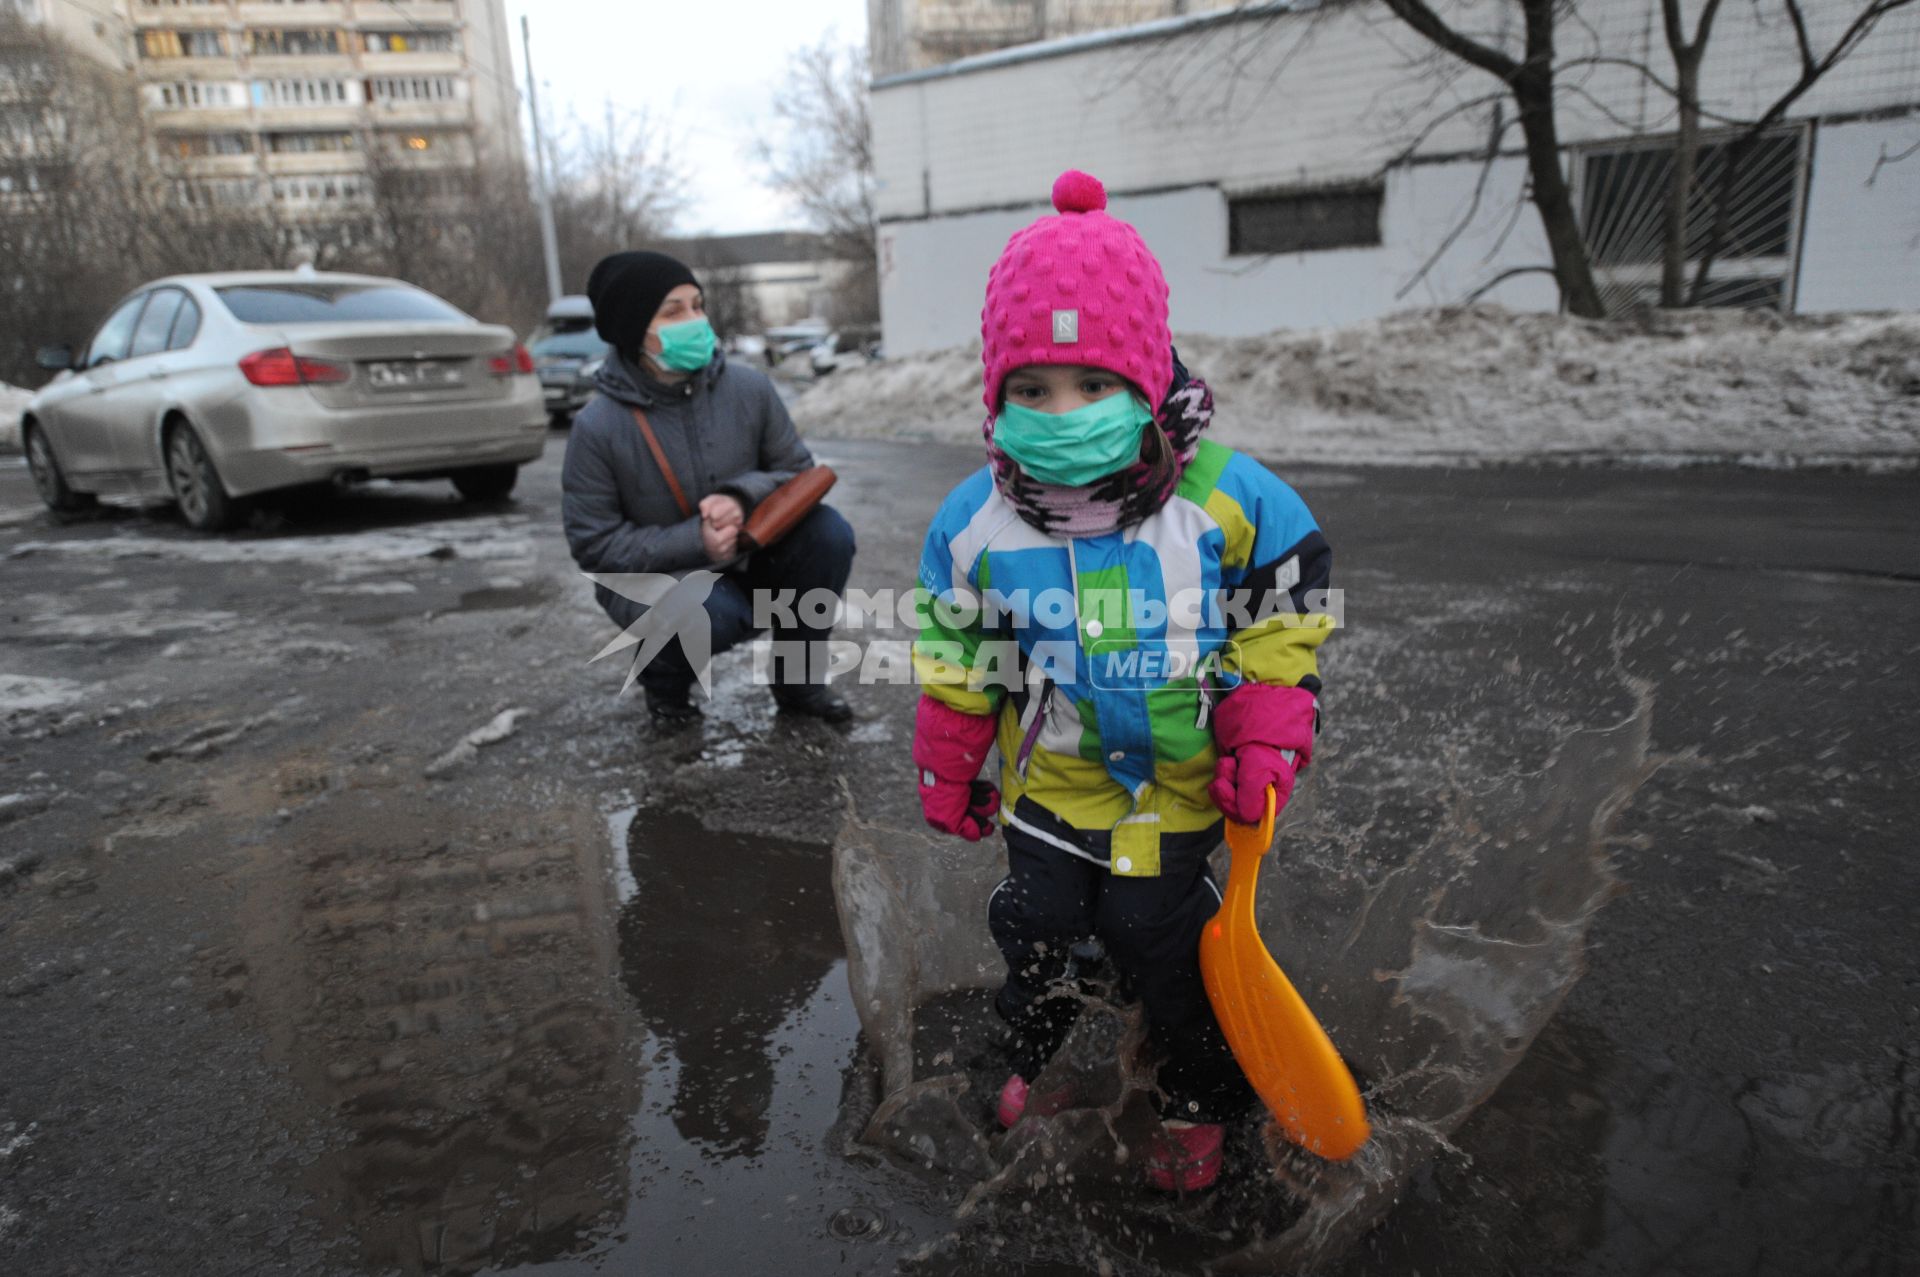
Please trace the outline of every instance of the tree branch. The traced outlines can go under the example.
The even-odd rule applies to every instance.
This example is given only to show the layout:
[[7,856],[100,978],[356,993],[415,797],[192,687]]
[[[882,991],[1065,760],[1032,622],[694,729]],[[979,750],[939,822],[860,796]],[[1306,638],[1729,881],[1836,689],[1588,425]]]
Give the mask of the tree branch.
[[1497,107],[1490,127],[1486,153],[1467,209],[1423,263],[1395,294],[1394,301],[1402,300],[1427,277],[1441,259],[1461,237],[1476,218],[1495,163],[1499,156],[1501,141],[1510,124]]
[[1540,273],[1557,276],[1555,269],[1548,265],[1532,265],[1512,268],[1503,271],[1475,289],[1464,298],[1461,305],[1471,305],[1496,287],[1512,278],[1527,274]]
[[[1583,66],[1616,66],[1635,71],[1664,94],[1678,102],[1681,96],[1678,87],[1662,78],[1644,62],[1626,57],[1594,55],[1571,59],[1556,66],[1556,73]],[[1703,106],[1699,107],[1702,118],[1730,127],[1745,128],[1754,122],[1748,119],[1721,114]]]
[[1912,145],[1897,153],[1889,154],[1885,142],[1881,144],[1880,151],[1874,166],[1864,184],[1865,188],[1873,188],[1882,169],[1909,159],[1920,153],[1920,140]]
[[1502,52],[1459,33],[1447,25],[1424,0],[1385,0],[1388,8],[1415,30],[1441,49],[1509,83],[1518,76],[1521,67],[1518,61]]

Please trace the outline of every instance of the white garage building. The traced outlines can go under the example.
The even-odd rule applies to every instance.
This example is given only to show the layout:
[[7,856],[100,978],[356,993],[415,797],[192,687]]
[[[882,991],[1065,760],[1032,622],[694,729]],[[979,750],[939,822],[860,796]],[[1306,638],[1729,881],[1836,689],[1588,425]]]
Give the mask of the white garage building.
[[[876,81],[872,96],[885,342],[897,354],[974,341],[987,270],[1010,234],[1045,210],[1052,179],[1066,167],[1085,168],[1106,182],[1111,211],[1138,226],[1168,271],[1175,331],[1236,335],[1365,320],[1402,307],[1455,303],[1476,295],[1519,309],[1558,306],[1537,214],[1522,202],[1526,169],[1510,102],[1491,76],[1439,56],[1377,2],[1265,4],[1013,48]],[[1733,249],[1719,257],[1707,301],[1811,312],[1920,307],[1920,7],[1887,17],[1855,53],[1798,101],[1744,169]],[[1674,128],[1673,102],[1640,71],[1599,57],[1640,63],[1671,80],[1657,0],[1584,0],[1559,37],[1564,86],[1559,120],[1569,173],[1610,304],[1657,293],[1663,139]],[[1723,6],[1700,76],[1710,124],[1756,117],[1793,83],[1801,65],[1790,26],[1764,2]],[[1831,46],[1857,3],[1806,4],[1815,49]],[[1724,132],[1707,134],[1703,180],[1725,159]],[[1471,6],[1485,21],[1518,6]]]

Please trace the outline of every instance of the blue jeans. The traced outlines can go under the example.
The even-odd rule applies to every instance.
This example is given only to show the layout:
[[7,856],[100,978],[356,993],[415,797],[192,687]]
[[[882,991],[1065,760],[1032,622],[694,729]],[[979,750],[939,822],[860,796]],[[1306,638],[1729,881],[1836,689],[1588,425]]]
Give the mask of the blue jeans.
[[[817,507],[774,546],[755,552],[745,568],[725,574],[714,586],[704,604],[710,623],[714,656],[756,636],[752,595],[757,591],[794,591],[794,600],[821,588],[843,595],[856,547],[852,528],[834,508],[825,504]],[[641,673],[639,682],[651,698],[683,699],[697,677],[677,638],[666,645]],[[596,586],[596,598],[614,622],[624,630],[645,614],[646,607]],[[793,640],[809,645],[829,638],[830,628],[802,624],[797,607],[790,607],[796,624],[773,626],[772,637],[777,643]],[[775,663],[787,682],[824,681],[825,668],[823,656],[807,665]]]

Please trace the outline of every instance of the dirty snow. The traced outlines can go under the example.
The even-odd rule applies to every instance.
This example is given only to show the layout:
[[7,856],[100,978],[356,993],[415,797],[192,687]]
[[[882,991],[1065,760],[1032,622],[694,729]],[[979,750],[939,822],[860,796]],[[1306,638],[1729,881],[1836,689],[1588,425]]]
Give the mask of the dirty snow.
[[512,736],[516,730],[518,720],[531,712],[524,708],[513,708],[501,712],[486,724],[468,733],[451,749],[428,765],[424,774],[429,778],[441,778],[476,758],[480,748],[501,742]]
[[[1733,460],[1755,465],[1845,464],[1904,469],[1920,463],[1920,314],[1815,318],[1710,311],[1660,313],[1601,323],[1480,306],[1456,311],[1408,311],[1347,328],[1278,332],[1254,338],[1177,337],[1184,363],[1213,387],[1217,408],[1212,437],[1264,457],[1301,462],[1420,464],[1529,459],[1628,459],[1647,465]],[[792,412],[804,430],[830,437],[908,437],[977,444],[982,420],[978,345],[968,348],[899,358],[837,373],[798,396]]]
[[61,708],[85,698],[91,690],[90,686],[71,680],[0,673],[0,717],[18,713],[28,713]]
[[0,381],[0,451],[18,451],[21,446],[20,427],[22,414],[32,392]]
[[536,552],[530,533],[531,522],[523,516],[498,516],[439,521],[413,525],[403,530],[379,530],[347,535],[213,538],[157,536],[130,531],[96,539],[23,542],[8,557],[53,553],[117,560],[143,558],[186,560],[203,563],[312,564],[337,569],[350,564],[396,564],[426,559],[533,560]]

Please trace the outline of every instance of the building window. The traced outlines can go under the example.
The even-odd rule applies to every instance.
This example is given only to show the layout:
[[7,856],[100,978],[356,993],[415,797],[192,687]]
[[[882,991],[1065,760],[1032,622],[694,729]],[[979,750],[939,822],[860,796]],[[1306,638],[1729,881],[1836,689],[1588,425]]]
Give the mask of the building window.
[[267,135],[268,149],[274,153],[328,153],[349,152],[356,149],[355,139],[350,132],[276,132]]
[[140,49],[143,58],[160,59],[186,57],[223,57],[227,53],[224,33],[216,31],[195,31],[154,30],[141,32]]
[[236,107],[243,104],[236,86],[229,83],[175,82],[156,86],[159,104],[162,108],[179,110],[190,109]]
[[385,135],[389,147],[394,151],[403,155],[424,155],[447,149],[447,134],[436,131],[390,133]]
[[0,164],[0,195],[20,195],[37,194],[41,189],[40,175],[36,169],[24,163]]
[[214,133],[169,133],[160,135],[160,146],[165,155],[178,158],[197,158],[213,156],[251,155],[254,149],[248,134],[235,132]]
[[1290,254],[1344,248],[1377,246],[1381,243],[1380,220],[1384,188],[1373,185],[1311,190],[1228,198],[1230,255]]
[[345,105],[353,101],[345,81],[318,79],[276,79],[252,81],[253,104],[262,107]]
[[177,183],[175,189],[180,202],[190,208],[229,208],[246,206],[258,202],[259,185],[251,179],[226,179],[227,180],[190,181]]
[[368,80],[369,94],[372,101],[380,103],[442,101],[454,100],[458,95],[456,82],[452,77],[440,76],[436,77],[381,77]]
[[[1716,193],[1733,157],[1729,139],[1704,139],[1696,160],[1696,187],[1685,222],[1686,274],[1689,290],[1699,264],[1711,249],[1714,263],[1696,304],[1719,307],[1784,309],[1790,302],[1798,239],[1799,197],[1805,164],[1803,131],[1792,130],[1761,137],[1744,158],[1728,204],[1729,215],[1715,244]],[[1580,219],[1602,292],[1611,311],[1658,303],[1665,244],[1665,212],[1671,184],[1673,138],[1669,136],[1581,150],[1578,169]]]
[[342,50],[338,32],[326,29],[295,29],[283,30],[253,30],[249,32],[249,46],[252,53],[265,56],[295,56],[337,54]]
[[459,49],[456,33],[450,30],[410,30],[398,31],[366,32],[361,36],[364,52],[375,53],[455,52]]
[[311,176],[278,178],[272,182],[272,193],[275,201],[286,204],[333,204],[359,202],[366,200],[369,188],[364,178],[352,175],[336,176]]

